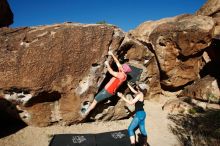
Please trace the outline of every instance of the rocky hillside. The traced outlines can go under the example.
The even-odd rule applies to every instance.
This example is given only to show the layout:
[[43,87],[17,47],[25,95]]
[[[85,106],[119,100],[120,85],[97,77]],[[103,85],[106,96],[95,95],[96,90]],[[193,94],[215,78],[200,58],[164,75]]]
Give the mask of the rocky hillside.
[[[144,22],[133,30],[127,33],[112,25],[90,25],[71,23],[58,24],[54,25],[19,28],[0,28],[0,87],[1,95],[0,104],[1,114],[8,115],[17,119],[20,119],[29,125],[42,126],[47,126],[56,123],[63,125],[67,125],[86,121],[80,114],[80,110],[83,104],[87,101],[92,101],[95,95],[103,87],[103,83],[111,77],[106,72],[104,65],[104,61],[112,59],[107,56],[107,52],[111,50],[115,53],[122,63],[127,63],[141,71],[138,81],[147,86],[148,92],[145,96],[146,99],[152,99],[165,92],[163,91],[173,92],[180,98],[185,97],[203,102],[213,103],[218,109],[220,97],[219,84],[220,74],[218,69],[220,53],[218,49],[220,45],[219,19],[220,7],[218,0],[210,0],[194,15],[185,14],[171,18],[166,18],[161,20]],[[91,120],[114,120],[124,118],[130,115],[133,109],[120,100],[116,97],[112,97],[111,100],[105,101],[96,108],[89,116]],[[127,88],[125,84],[119,90],[127,93]]]

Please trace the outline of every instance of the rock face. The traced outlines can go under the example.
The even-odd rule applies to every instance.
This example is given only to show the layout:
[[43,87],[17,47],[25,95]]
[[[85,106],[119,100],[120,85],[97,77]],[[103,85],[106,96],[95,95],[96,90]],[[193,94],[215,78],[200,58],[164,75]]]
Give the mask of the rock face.
[[[151,46],[151,51],[155,57],[158,66],[161,88],[168,91],[181,91],[186,86],[187,86],[182,93],[181,96],[185,96],[196,99],[201,101],[217,103],[219,102],[218,88],[219,80],[219,71],[215,69],[219,67],[219,44],[220,4],[220,0],[208,0],[206,4],[201,9],[196,12],[196,15],[182,15],[170,18],[167,18],[156,21],[148,21],[141,24],[135,29],[129,32],[128,34],[141,43],[146,46]],[[212,75],[212,80],[208,81],[206,75]],[[208,83],[200,87],[199,83],[204,81]],[[190,83],[192,87],[188,90],[186,89]],[[192,84],[196,79],[198,81],[194,84]],[[209,97],[216,97],[213,99],[209,99]],[[177,104],[178,108],[179,104]]]
[[207,1],[196,13],[196,15],[200,15],[211,16],[217,14],[215,13],[220,11],[220,1],[218,0],[207,0]]
[[4,94],[5,98],[13,96],[16,96],[21,99],[25,97],[28,101],[20,105],[18,109],[22,111],[20,114],[25,122],[32,125],[45,126],[51,123],[60,121],[64,124],[76,123],[81,120],[79,113],[81,107],[81,103],[85,100],[92,99],[98,88],[98,82],[104,78],[103,63],[106,59],[106,55],[110,47],[111,48],[118,48],[124,37],[124,34],[118,29],[112,26],[102,25],[91,25],[69,24],[59,24],[61,25],[44,26],[28,28],[6,29],[0,31],[0,55],[1,59],[0,64],[0,84],[1,90]]
[[136,28],[135,29],[130,31],[129,34],[133,36],[136,39],[142,42],[145,42],[150,43],[149,41],[149,37],[152,31],[157,27],[162,24],[171,22],[175,22],[184,17],[188,16],[189,15],[186,14],[182,15],[174,17],[166,18],[155,21],[147,21],[141,24]]
[[[220,94],[218,85],[219,77],[219,72],[212,72],[211,68],[215,70],[219,65],[219,48],[219,41],[216,36],[219,13],[218,5],[219,1],[210,1],[215,3],[216,8],[211,7],[210,9],[203,8],[197,12],[197,15],[182,15],[157,21],[145,22],[133,30],[128,33],[124,33],[117,27],[110,25],[92,25],[67,23],[45,26],[18,28],[12,29],[4,27],[0,29],[0,97],[5,97],[0,105],[0,109],[6,109],[2,114],[9,113],[16,119],[21,119],[29,125],[46,126],[56,123],[63,125],[67,125],[75,123],[84,122],[85,118],[81,118],[80,111],[85,102],[91,102],[98,91],[102,89],[111,76],[106,74],[107,70],[104,66],[104,61],[108,60],[112,62],[111,58],[107,57],[107,51],[112,50],[119,59],[121,63],[127,63],[136,70],[134,83],[139,83],[146,87],[147,92],[144,99],[151,99],[162,93],[163,90],[169,91],[182,92],[180,96],[188,97],[208,102],[219,103]],[[134,109],[132,108],[116,96],[112,96],[109,100],[99,103],[89,116],[90,120],[115,120],[124,118],[131,115]],[[192,107],[183,101],[175,100],[168,103],[163,107],[171,112],[185,112]],[[120,88],[119,91],[123,92],[128,98],[132,98],[125,82]],[[4,106],[9,100],[14,110],[10,111],[10,107]],[[115,64],[111,63],[113,69]],[[214,4],[207,4],[208,7]]]
[[197,81],[193,84],[186,87],[185,88],[179,96],[185,96],[189,97],[203,101],[205,101],[213,103],[219,103],[220,99],[220,92],[218,84],[215,78],[214,78],[210,76],[207,76]]
[[[159,71],[156,59],[150,48],[135,40],[114,26],[104,25],[86,25],[66,23],[67,24],[59,24],[48,26],[43,26],[27,28],[15,28],[17,29],[2,28],[0,32],[0,52],[1,61],[0,80],[1,94],[6,99],[17,105],[17,110],[19,110],[19,115],[28,125],[45,126],[55,123],[67,125],[84,121],[80,114],[80,109],[86,101],[92,102],[96,93],[104,87],[103,82],[110,77],[106,75],[106,68],[104,68],[104,61],[109,59],[106,52],[113,50],[121,62],[126,62],[137,69],[141,70],[140,76],[135,80],[145,85],[148,90],[146,95],[146,99],[152,98],[161,92]],[[127,105],[116,96],[104,102],[103,106],[98,106],[91,114],[92,120],[114,120],[123,118],[130,115],[132,111],[127,111]],[[125,83],[120,90],[121,92],[128,93],[127,86]]]
[[[138,40],[145,43],[151,43],[154,52],[157,59],[160,71],[160,77],[163,88],[174,88],[182,86],[198,78],[199,72],[203,65],[202,60],[202,55],[199,54],[202,50],[209,46],[211,42],[214,29],[214,22],[211,17],[203,16],[197,16],[184,15],[172,18],[165,20],[160,21],[162,22],[157,22],[153,25],[151,21],[151,24],[154,29],[150,31],[144,31],[139,35],[137,35],[141,26],[143,30],[145,25],[138,26],[137,30],[131,31],[131,35],[138,36]],[[146,40],[149,38],[148,42]],[[148,27],[145,29],[148,30]]]
[[169,113],[176,114],[182,113],[187,114],[190,110],[191,108],[192,110],[192,106],[191,105],[187,103],[182,100],[178,99],[172,99],[168,100],[163,106],[162,109],[169,112]]
[[196,13],[196,15],[200,15],[209,16],[213,18],[215,20],[216,24],[215,28],[214,35],[216,39],[220,39],[220,1],[218,0],[208,0]]
[[3,27],[11,25],[13,22],[13,14],[7,1],[8,0],[1,0],[0,3],[0,28]]

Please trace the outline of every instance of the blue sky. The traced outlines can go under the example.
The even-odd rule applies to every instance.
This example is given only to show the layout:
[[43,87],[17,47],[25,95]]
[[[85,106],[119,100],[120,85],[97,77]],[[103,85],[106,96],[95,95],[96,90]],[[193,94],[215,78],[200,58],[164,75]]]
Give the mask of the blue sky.
[[125,31],[128,31],[135,28],[140,24],[146,21],[151,20],[157,20],[163,18],[170,17],[186,13],[191,14],[195,13],[207,0],[8,0],[9,3],[14,14],[14,23],[12,27],[28,26],[45,25],[50,24],[67,22],[88,23],[95,23],[101,21],[105,21],[108,23],[113,24],[119,27]]

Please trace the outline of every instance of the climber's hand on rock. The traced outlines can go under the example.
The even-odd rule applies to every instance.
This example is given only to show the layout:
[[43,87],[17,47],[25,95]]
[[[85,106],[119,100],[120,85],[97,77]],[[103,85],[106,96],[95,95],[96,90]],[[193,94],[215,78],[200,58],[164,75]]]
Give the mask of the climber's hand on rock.
[[110,62],[106,61],[104,62],[105,66],[108,66],[110,64],[108,63]]
[[108,55],[113,55],[113,53],[110,49],[110,51],[108,51]]
[[123,95],[121,92],[117,92],[117,94],[120,98],[124,96]]

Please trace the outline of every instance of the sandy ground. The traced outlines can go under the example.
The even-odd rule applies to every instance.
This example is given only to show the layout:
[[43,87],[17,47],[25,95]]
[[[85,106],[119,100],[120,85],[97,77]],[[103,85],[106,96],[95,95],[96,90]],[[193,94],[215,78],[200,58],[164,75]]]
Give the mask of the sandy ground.
[[[113,131],[126,129],[131,122],[132,118],[124,120],[107,122],[95,122],[82,124],[74,125],[67,127],[58,126],[54,126],[43,128],[28,126],[20,130],[13,134],[6,137],[0,139],[0,146],[48,146],[51,138],[51,135],[55,134],[72,133],[97,133]],[[145,109],[147,113],[146,127],[148,134],[148,142],[150,146],[179,146],[177,139],[170,131],[168,124],[172,124],[167,118],[167,112],[162,110],[161,108],[164,102],[165,101],[145,101]],[[139,133],[138,129],[135,133]]]

